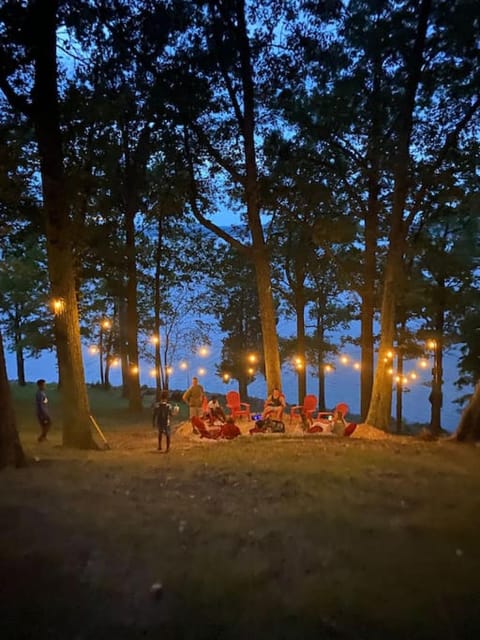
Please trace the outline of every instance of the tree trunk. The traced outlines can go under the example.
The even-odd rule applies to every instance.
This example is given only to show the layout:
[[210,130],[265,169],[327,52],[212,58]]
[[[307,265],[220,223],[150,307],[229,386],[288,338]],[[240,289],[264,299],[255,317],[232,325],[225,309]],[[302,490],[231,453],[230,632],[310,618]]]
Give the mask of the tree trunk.
[[135,215],[134,209],[129,204],[125,217],[126,239],[127,273],[127,277],[126,296],[127,300],[126,313],[127,327],[128,373],[128,398],[130,410],[137,412],[142,411],[142,402],[139,379],[138,330],[137,289],[137,276],[134,221]]
[[163,239],[163,221],[161,211],[158,215],[157,242],[155,253],[154,295],[154,351],[155,380],[157,395],[160,391],[161,387],[160,371],[161,365],[160,338],[160,317],[161,295],[161,262]]
[[21,311],[18,305],[16,305],[14,318],[15,344],[16,365],[17,371],[17,379],[19,386],[26,386],[25,369],[24,351],[21,345],[22,336],[21,321]]
[[265,366],[265,372],[267,384],[267,393],[270,394],[274,388],[281,388],[281,373],[276,322],[271,284],[270,264],[267,255],[266,246],[262,249],[253,251],[259,301],[259,307],[262,330],[262,335]]
[[372,115],[371,128],[367,153],[368,177],[367,176],[368,194],[367,209],[364,219],[365,258],[363,284],[361,294],[361,344],[360,403],[362,417],[367,415],[372,393],[374,376],[374,338],[373,327],[375,307],[375,297],[377,274],[377,252],[380,180],[380,171],[381,157],[379,152],[382,127],[382,115],[380,107],[381,79],[383,74],[382,61],[377,51],[374,55],[373,74],[372,82],[373,87],[369,102],[369,109]]
[[374,343],[373,324],[375,308],[376,264],[376,249],[378,229],[378,183],[376,176],[371,178],[372,183],[369,187],[369,201],[368,210],[365,220],[365,253],[364,278],[361,296],[361,371],[360,384],[361,390],[361,415],[366,417],[369,407],[372,393],[374,374]]
[[324,365],[322,362],[318,368],[318,406],[320,411],[325,411],[326,409],[325,381],[325,370]]
[[90,426],[88,398],[85,383],[81,347],[71,229],[64,186],[63,152],[62,148],[57,90],[56,37],[57,20],[56,15],[58,3],[54,0],[45,0],[32,3],[33,23],[44,25],[35,30],[33,49],[35,64],[35,81],[32,93],[32,114],[39,150],[44,209],[47,217],[46,229],[48,264],[52,294],[58,305],[55,317],[55,330],[61,391],[64,445],[82,448],[94,447]]
[[398,140],[394,171],[394,186],[392,202],[391,222],[381,310],[381,338],[371,400],[366,422],[386,431],[390,425],[392,392],[391,379],[388,375],[387,352],[392,348],[394,335],[395,321],[396,287],[403,277],[403,255],[408,228],[403,219],[405,205],[409,187],[410,145],[416,94],[420,80],[423,63],[423,54],[429,14],[431,9],[431,0],[422,0],[419,7],[416,37],[413,48],[407,59],[405,93],[398,120]]
[[460,421],[453,438],[460,442],[467,441],[480,441],[480,382],[478,382],[469,403],[463,412]]
[[383,294],[381,312],[381,337],[370,406],[366,419],[367,423],[384,430],[388,430],[391,418],[392,398],[392,379],[388,372],[390,365],[387,353],[393,349],[395,322],[395,304],[396,300],[395,289],[395,283],[400,281],[402,277],[402,265],[403,243],[399,235],[392,233],[390,240],[390,247],[388,256],[383,288]]
[[434,341],[433,354],[434,359],[432,373],[432,389],[430,398],[431,404],[431,415],[430,430],[435,437],[439,436],[442,430],[441,423],[441,413],[443,401],[443,394],[442,390],[443,384],[443,337],[445,321],[445,312],[443,304],[445,299],[445,287],[443,281],[439,285],[442,287],[440,295],[440,308],[437,309],[435,325],[435,332],[437,337]]
[[118,301],[119,334],[120,364],[121,368],[122,388],[122,397],[126,398],[128,395],[128,354],[127,319],[127,304],[123,298]]
[[299,364],[297,367],[297,375],[298,393],[297,404],[302,406],[306,392],[306,376],[307,366],[306,351],[305,328],[305,301],[303,293],[303,287],[296,290],[295,295],[296,329],[297,327],[297,355],[300,360]]
[[19,386],[26,386],[25,369],[25,362],[23,348],[17,344],[16,349],[16,358],[17,378]]
[[396,397],[396,433],[400,434],[402,430],[403,406],[403,365],[404,363],[403,358],[403,354],[399,350],[397,357],[397,366]]
[[245,18],[245,6],[243,2],[237,5],[238,35],[238,47],[239,51],[241,80],[243,91],[243,122],[238,122],[243,134],[245,165],[245,196],[247,207],[247,217],[252,239],[253,258],[256,274],[260,316],[262,328],[266,379],[269,394],[276,387],[281,388],[281,372],[275,311],[271,282],[271,271],[269,255],[266,249],[260,214],[260,207],[255,140],[255,106],[253,73],[250,48]]
[[3,345],[3,338],[0,332],[0,469],[9,466],[21,467],[26,465],[26,458],[21,445],[18,433],[12,395],[8,380]]

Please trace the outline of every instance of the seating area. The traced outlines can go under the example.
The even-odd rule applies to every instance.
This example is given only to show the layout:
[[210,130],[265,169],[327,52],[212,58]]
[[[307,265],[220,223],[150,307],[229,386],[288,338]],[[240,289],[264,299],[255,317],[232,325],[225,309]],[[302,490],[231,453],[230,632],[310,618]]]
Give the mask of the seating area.
[[[222,433],[222,428],[228,423],[238,419],[242,419],[235,428],[239,431],[233,436],[261,433],[298,433],[298,426],[306,434],[320,433],[324,435],[340,435],[349,436],[356,428],[358,424],[347,422],[346,417],[349,412],[349,404],[342,402],[337,404],[333,410],[318,411],[316,394],[306,394],[303,404],[288,407],[280,406],[281,410],[279,415],[264,415],[270,406],[267,399],[263,413],[251,414],[251,403],[243,402],[238,391],[229,391],[225,397],[227,418],[224,413],[222,420],[212,419],[205,399],[204,402],[202,419],[192,418],[192,424],[195,432],[203,438],[208,439],[229,438],[230,434]],[[287,421],[283,421],[282,414],[289,417],[288,426]]]

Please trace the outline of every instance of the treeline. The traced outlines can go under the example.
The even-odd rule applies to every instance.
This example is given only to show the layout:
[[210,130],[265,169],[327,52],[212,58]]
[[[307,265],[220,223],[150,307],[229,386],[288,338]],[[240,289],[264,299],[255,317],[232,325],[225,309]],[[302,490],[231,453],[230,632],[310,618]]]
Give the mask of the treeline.
[[[301,400],[306,391],[306,361],[317,367],[320,404],[324,399],[324,370],[338,346],[330,342],[331,331],[360,320],[361,376],[361,412],[368,422],[387,429],[392,411],[392,353],[401,372],[404,359],[421,352],[426,337],[435,341],[435,364],[432,385],[432,430],[439,432],[443,349],[454,343],[462,345],[461,384],[471,384],[478,376],[478,184],[479,70],[477,56],[480,25],[477,4],[470,0],[310,2],[299,0],[172,0],[30,0],[22,3],[6,0],[0,6],[1,172],[0,216],[2,239],[1,301],[3,331],[16,352],[19,379],[24,378],[24,353],[56,348],[64,409],[64,443],[90,447],[89,413],[81,352],[81,335],[102,341],[102,382],[107,384],[112,357],[119,357],[131,410],[141,409],[138,363],[148,337],[153,337],[157,386],[168,386],[168,366],[178,349],[197,344],[207,335],[201,312],[214,313],[226,335],[219,372],[227,368],[245,389],[251,377],[242,360],[251,350],[262,354],[259,365],[270,387],[281,386],[281,362],[294,354],[298,360],[298,393]],[[276,324],[280,313],[296,319],[295,336],[280,341]],[[181,322],[193,310],[199,323],[188,332]],[[225,210],[239,221],[231,228],[222,224]],[[199,296],[200,284],[212,294]],[[198,223],[209,233],[198,234]]]

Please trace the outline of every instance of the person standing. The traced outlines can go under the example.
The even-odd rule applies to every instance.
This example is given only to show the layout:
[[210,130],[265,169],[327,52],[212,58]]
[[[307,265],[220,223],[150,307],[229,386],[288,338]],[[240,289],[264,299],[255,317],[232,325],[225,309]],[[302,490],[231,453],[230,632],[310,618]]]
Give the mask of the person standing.
[[35,398],[36,410],[36,414],[41,431],[38,437],[38,442],[43,442],[46,438],[51,425],[51,418],[48,409],[48,399],[46,393],[46,381],[40,378],[37,382],[37,390]]
[[173,413],[172,407],[168,402],[168,390],[163,390],[160,396],[160,400],[155,402],[152,419],[153,427],[158,430],[158,450],[162,452],[162,437],[164,433],[166,437],[166,453],[168,453],[170,448],[171,434],[171,417]]
[[185,392],[182,397],[182,401],[189,405],[189,418],[198,417],[202,418],[202,406],[205,395],[203,387],[198,382],[198,377],[192,377],[192,385]]

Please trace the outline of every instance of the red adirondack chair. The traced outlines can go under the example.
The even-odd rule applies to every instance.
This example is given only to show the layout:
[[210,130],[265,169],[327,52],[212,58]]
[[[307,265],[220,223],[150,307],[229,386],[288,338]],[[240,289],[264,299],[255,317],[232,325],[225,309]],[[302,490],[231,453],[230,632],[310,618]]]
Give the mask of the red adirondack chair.
[[344,403],[338,403],[335,408],[335,412],[336,411],[340,412],[343,418],[345,418],[349,411],[349,407],[348,404]]
[[242,418],[245,417],[250,418],[250,405],[241,401],[240,394],[236,391],[231,391],[227,392],[226,397],[226,404],[227,408],[230,412],[230,415],[234,418],[238,417]]
[[290,410],[290,423],[295,419],[300,418],[303,413],[307,419],[311,418],[313,414],[317,408],[317,399],[316,395],[312,394],[308,394],[304,397],[304,401],[303,405],[292,406]]

